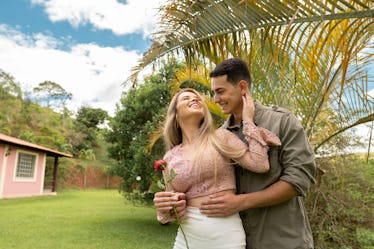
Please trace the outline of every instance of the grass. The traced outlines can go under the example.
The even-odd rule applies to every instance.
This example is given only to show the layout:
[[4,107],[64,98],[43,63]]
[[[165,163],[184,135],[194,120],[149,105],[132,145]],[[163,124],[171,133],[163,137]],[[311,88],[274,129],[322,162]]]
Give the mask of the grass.
[[156,221],[155,209],[150,207],[137,207],[131,204],[124,203],[124,198],[115,190],[94,190],[90,191],[61,191],[57,196],[24,198],[0,200],[0,247],[6,249],[14,248],[21,249],[42,249],[46,248],[83,249],[117,249],[145,249],[172,248],[176,232],[176,225],[162,226]]

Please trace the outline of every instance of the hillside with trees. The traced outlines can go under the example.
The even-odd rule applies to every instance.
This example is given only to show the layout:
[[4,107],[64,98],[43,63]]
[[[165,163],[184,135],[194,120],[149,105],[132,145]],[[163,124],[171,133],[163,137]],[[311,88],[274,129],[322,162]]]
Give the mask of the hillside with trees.
[[[73,96],[64,90],[61,86],[54,82],[46,81],[41,83],[31,91],[22,90],[19,83],[15,81],[14,77],[4,71],[0,71],[0,133],[15,137],[40,145],[63,152],[74,154],[74,159],[62,159],[59,168],[59,182],[62,187],[87,187],[84,181],[80,186],[76,186],[78,181],[70,178],[80,178],[79,174],[71,175],[74,171],[80,172],[86,179],[86,170],[92,171],[91,168],[98,169],[109,176],[110,168],[113,162],[107,155],[107,144],[104,138],[105,129],[98,127],[110,118],[105,110],[98,108],[93,108],[85,106],[80,107],[76,114],[67,109],[66,104]],[[52,163],[47,162],[47,170],[46,174],[47,184],[50,177]],[[103,185],[110,185],[106,183]]]

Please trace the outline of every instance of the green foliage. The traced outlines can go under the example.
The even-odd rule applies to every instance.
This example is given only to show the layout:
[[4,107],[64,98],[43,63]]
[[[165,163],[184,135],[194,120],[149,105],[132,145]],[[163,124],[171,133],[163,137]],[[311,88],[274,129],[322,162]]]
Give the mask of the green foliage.
[[[117,109],[115,117],[111,120],[109,125],[111,129],[106,133],[107,141],[112,144],[109,149],[109,156],[117,161],[117,165],[112,170],[123,178],[123,182],[122,191],[133,200],[138,195],[142,195],[138,199],[144,199],[144,193],[148,191],[150,186],[154,181],[154,177],[159,178],[161,174],[153,169],[153,161],[163,156],[164,152],[164,147],[162,141],[157,141],[153,146],[151,152],[147,148],[149,141],[149,134],[152,133],[157,126],[162,123],[167,104],[170,102],[170,90],[167,83],[172,79],[179,65],[171,63],[164,66],[159,73],[145,79],[145,82],[136,88],[131,89],[122,97]],[[152,195],[147,195],[146,199],[152,198]]]
[[91,150],[95,147],[100,146],[97,142],[100,131],[99,125],[106,123],[104,122],[110,118],[107,112],[100,108],[94,108],[83,106],[78,110],[76,119],[74,123],[74,131],[80,135],[80,139],[73,145],[74,150],[74,154],[78,155],[82,151]]
[[32,131],[28,130],[25,131],[21,133],[20,133],[19,137],[20,139],[34,143],[35,143],[35,135]]
[[100,108],[94,108],[85,106],[81,106],[78,110],[76,118],[76,121],[81,124],[88,128],[97,128],[98,125],[102,125],[108,118],[109,117],[107,112]]
[[[54,112],[50,109],[41,107],[36,104],[16,98],[12,98],[8,99],[4,99],[0,100],[0,132],[5,134],[23,139],[30,142],[39,144],[46,147],[59,150],[63,152],[71,152],[70,146],[65,146],[70,143],[67,139],[71,133],[71,126],[67,119],[73,120],[71,117],[62,117],[62,115]],[[9,108],[10,105],[13,108]]]
[[362,228],[358,228],[356,231],[358,241],[362,249],[374,249],[374,232],[371,228],[371,230]]
[[374,206],[374,183],[372,180],[374,177],[374,160],[370,160],[368,164],[363,159],[353,155],[343,155],[334,157],[321,158],[317,161],[320,168],[326,169],[319,184],[311,192],[307,199],[307,206],[309,213],[311,224],[315,239],[316,249],[321,248],[337,249],[344,248],[371,248],[368,246],[374,246],[373,242],[374,216],[373,210]]
[[0,69],[0,100],[2,99],[6,99],[14,97],[19,98],[23,97],[22,96],[22,93],[20,85],[16,82],[14,81],[14,77]]

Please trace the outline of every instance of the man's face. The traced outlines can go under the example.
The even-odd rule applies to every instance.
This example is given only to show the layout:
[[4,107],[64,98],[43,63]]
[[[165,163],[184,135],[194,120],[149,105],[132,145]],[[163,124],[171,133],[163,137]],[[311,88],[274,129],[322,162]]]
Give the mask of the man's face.
[[214,94],[214,102],[220,105],[223,113],[226,114],[232,114],[236,115],[237,114],[241,115],[242,109],[242,90],[240,86],[231,84],[227,79],[227,75],[221,75],[223,76],[212,77],[211,87]]

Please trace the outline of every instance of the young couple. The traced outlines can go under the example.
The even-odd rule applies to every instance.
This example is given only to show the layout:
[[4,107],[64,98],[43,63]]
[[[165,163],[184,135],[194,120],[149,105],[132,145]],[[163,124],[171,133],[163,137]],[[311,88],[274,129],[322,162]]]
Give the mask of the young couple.
[[[221,106],[223,113],[230,115],[227,121],[218,129],[214,129],[211,115],[198,92],[191,89],[180,90],[173,98],[168,109],[164,131],[164,139],[168,150],[164,157],[168,165],[163,172],[166,180],[169,176],[171,168],[178,174],[169,185],[167,191],[155,194],[154,203],[157,210],[157,219],[164,224],[170,222],[175,218],[172,213],[174,206],[183,221],[180,225],[185,233],[190,249],[214,248],[293,249],[306,249],[313,248],[312,234],[303,204],[303,200],[309,187],[314,183],[315,171],[314,155],[303,129],[295,116],[283,108],[262,106],[258,101],[253,101],[249,92],[251,79],[247,64],[237,57],[222,62],[210,74],[215,103]],[[173,249],[186,248],[183,234],[179,228]]]

